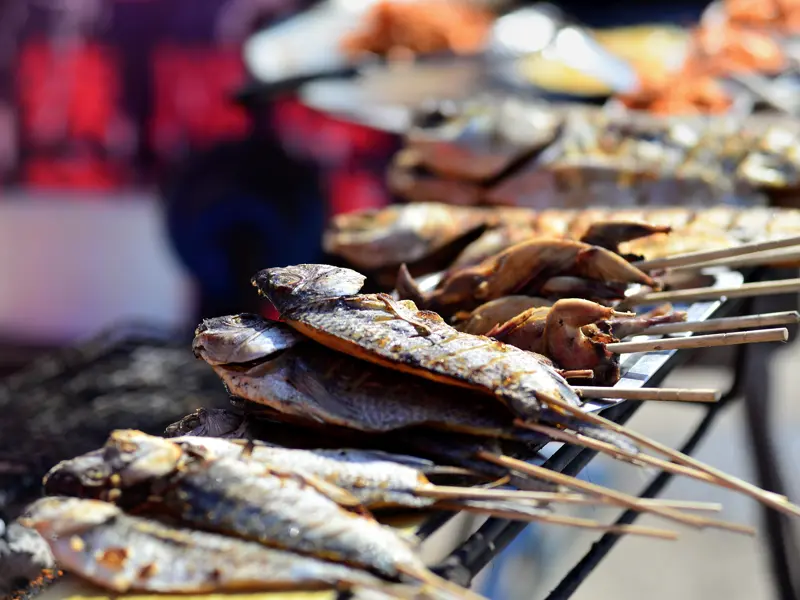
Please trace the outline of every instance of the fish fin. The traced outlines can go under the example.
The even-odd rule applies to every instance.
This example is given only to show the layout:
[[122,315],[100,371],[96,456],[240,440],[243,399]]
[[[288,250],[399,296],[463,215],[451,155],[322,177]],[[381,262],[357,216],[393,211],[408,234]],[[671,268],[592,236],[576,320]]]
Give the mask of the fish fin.
[[397,277],[395,287],[400,299],[407,299],[411,300],[419,307],[424,307],[426,304],[426,296],[417,283],[411,275],[405,263],[402,263],[399,269]]

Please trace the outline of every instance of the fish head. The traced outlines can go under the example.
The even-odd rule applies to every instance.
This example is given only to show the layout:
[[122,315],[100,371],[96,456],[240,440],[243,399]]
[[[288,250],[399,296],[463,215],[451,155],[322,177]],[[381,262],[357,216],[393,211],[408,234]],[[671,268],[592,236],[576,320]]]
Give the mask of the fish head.
[[241,364],[266,359],[275,354],[290,348],[303,341],[304,337],[285,324],[268,320],[254,314],[239,314],[206,319],[196,329],[192,347],[195,356],[212,365],[233,364]]
[[20,519],[20,523],[24,526],[35,530],[45,538],[61,537],[80,533],[95,526],[100,525],[121,514],[121,510],[115,505],[100,501],[66,497],[46,497],[38,500],[31,504]]
[[218,438],[235,431],[241,427],[244,420],[243,415],[228,409],[213,408],[209,409],[200,408],[167,427],[165,431],[164,438],[174,438],[182,436],[204,436]]
[[111,465],[107,462],[105,449],[99,449],[74,458],[62,461],[52,468],[43,479],[44,493],[50,496],[62,495],[86,498],[99,498],[109,489],[111,476],[114,472]]
[[300,306],[320,300],[350,296],[358,294],[367,278],[363,275],[350,269],[320,264],[303,264],[285,267],[278,267],[262,270],[253,277],[252,284],[271,301],[279,313],[284,313]]
[[168,476],[178,469],[184,457],[184,453],[181,447],[169,439],[149,435],[137,430],[117,430],[112,432],[104,448],[106,461],[111,465],[112,473],[108,479],[113,488],[128,488]]

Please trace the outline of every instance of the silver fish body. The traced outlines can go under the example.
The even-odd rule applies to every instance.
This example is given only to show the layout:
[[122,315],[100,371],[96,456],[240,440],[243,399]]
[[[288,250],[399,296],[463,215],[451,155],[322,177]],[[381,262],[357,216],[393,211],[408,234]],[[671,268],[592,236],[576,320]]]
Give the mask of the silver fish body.
[[129,591],[199,593],[354,587],[358,586],[383,587],[384,583],[366,572],[314,558],[268,548],[256,543],[212,533],[168,526],[159,522],[127,515],[114,505],[99,501],[53,497],[40,500],[29,508],[25,521],[47,540],[58,563],[62,568],[115,592],[124,593]]

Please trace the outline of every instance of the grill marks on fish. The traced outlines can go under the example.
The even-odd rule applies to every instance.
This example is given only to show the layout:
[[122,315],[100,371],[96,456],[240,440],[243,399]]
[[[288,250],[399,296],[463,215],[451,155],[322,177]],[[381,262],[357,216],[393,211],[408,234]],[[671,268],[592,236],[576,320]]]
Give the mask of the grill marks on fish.
[[[340,297],[321,288],[301,301],[296,295],[289,305],[281,302],[285,289],[276,294],[275,284],[281,277],[282,269],[268,269],[258,274],[254,280],[261,291],[273,301],[285,321],[306,335],[335,350],[342,351],[364,360],[436,381],[480,390],[501,399],[518,417],[536,419],[548,397],[555,397],[577,406],[581,404],[576,394],[545,358],[483,337],[462,333],[449,326],[437,314],[417,310],[413,303],[396,303],[392,311],[379,307],[380,299],[373,295],[346,296]],[[422,321],[430,331],[429,335],[421,337],[409,321]]]
[[228,457],[205,463],[195,463],[183,471],[177,481],[163,497],[164,505],[184,522],[205,528],[260,542],[264,544],[370,569],[388,577],[399,577],[402,573],[421,580],[428,578],[426,569],[409,545],[391,530],[373,520],[349,512],[296,477],[258,464],[247,464]]

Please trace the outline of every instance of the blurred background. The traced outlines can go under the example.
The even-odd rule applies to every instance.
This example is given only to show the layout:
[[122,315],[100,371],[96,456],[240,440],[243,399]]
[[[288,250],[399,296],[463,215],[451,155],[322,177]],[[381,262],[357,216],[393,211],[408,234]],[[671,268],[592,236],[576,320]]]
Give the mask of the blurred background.
[[[185,340],[202,317],[245,311],[263,311],[248,278],[261,267],[323,260],[320,235],[332,214],[390,204],[384,169],[401,143],[396,135],[330,116],[299,101],[295,86],[263,85],[246,59],[253,36],[308,10],[312,3],[293,0],[12,0],[0,3],[0,374],[20,374],[46,351],[66,347],[132,322],[182,334],[180,352],[189,353]],[[774,597],[761,539],[682,531],[681,543],[624,540],[574,598],[657,599],[749,599]],[[543,597],[580,553],[582,536],[569,532],[531,527],[481,579],[484,592],[496,599]],[[606,28],[661,24],[658,40],[696,25],[708,2],[572,1],[555,4],[597,33],[620,56],[633,53],[619,37],[602,37]],[[798,350],[789,346],[770,367],[774,380],[775,430],[784,465],[797,464],[800,415],[791,390],[800,385]],[[727,412],[697,456],[737,476],[751,477],[739,408]],[[642,410],[630,425],[671,445],[679,445],[692,421],[690,408]],[[667,489],[671,497],[725,502],[724,519],[759,524],[754,503],[701,485],[679,482]],[[634,492],[647,482],[642,472],[597,460],[584,474],[587,479]],[[728,372],[713,365],[678,370],[665,385],[724,387]],[[0,394],[0,442],[30,414],[15,412],[26,384],[18,381],[15,393]],[[200,384],[180,406],[152,403],[167,423],[199,404]],[[683,37],[661,46],[663,63],[680,62]],[[155,366],[142,363],[139,376],[156,378],[162,377]],[[792,492],[800,491],[797,469],[786,469]],[[101,438],[115,423],[109,416],[96,433]],[[188,376],[168,380],[189,387]],[[0,482],[4,454],[0,448]]]

